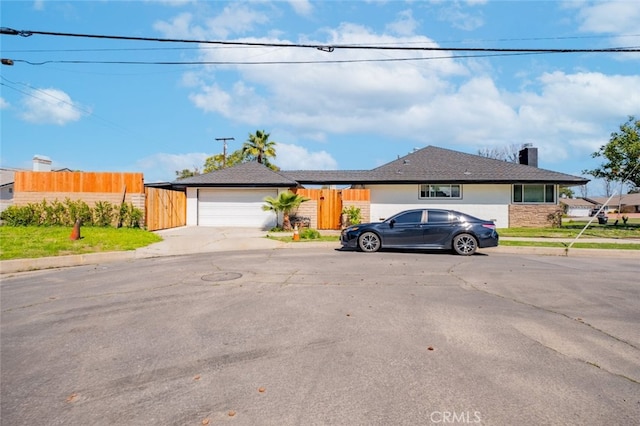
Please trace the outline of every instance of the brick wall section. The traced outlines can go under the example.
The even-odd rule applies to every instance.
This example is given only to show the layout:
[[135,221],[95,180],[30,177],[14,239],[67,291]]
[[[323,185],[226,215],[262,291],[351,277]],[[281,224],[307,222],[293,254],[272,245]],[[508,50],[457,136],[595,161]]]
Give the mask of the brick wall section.
[[296,212],[292,212],[292,215],[303,217],[310,217],[310,229],[317,229],[317,223],[318,225],[317,216],[317,201],[312,200],[301,203]]
[[560,205],[525,205],[511,204],[509,207],[509,227],[551,227],[555,225],[553,220],[549,217],[559,213],[562,214],[563,211]]
[[362,223],[366,223],[371,221],[370,206],[370,201],[343,201],[343,208],[353,206],[360,209],[361,215],[361,219]]

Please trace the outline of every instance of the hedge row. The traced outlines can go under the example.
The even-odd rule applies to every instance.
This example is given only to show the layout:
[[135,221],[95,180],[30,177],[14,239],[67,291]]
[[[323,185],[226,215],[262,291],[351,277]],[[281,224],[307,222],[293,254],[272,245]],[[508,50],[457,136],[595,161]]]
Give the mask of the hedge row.
[[111,226],[118,227],[139,228],[143,217],[143,212],[135,207],[130,203],[123,203],[119,205],[104,201],[99,201],[92,207],[82,200],[73,201],[68,198],[63,202],[56,200],[52,202],[43,201],[39,203],[22,206],[10,206],[0,214],[0,218],[4,224],[11,226],[73,226],[78,219],[83,225],[105,227]]

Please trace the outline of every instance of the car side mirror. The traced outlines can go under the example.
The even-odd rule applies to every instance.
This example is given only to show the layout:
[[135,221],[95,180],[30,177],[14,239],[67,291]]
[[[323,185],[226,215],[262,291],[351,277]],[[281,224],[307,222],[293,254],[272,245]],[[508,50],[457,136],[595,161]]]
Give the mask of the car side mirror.
[[396,223],[395,219],[391,219],[389,222],[390,229],[391,228],[393,228],[395,223]]

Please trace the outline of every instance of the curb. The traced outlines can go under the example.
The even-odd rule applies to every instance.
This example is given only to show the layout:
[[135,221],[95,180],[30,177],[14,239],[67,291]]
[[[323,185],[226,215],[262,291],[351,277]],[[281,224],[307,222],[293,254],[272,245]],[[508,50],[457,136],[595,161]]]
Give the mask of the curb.
[[[315,247],[340,248],[340,244],[332,242],[282,242],[273,240],[269,243],[253,244],[248,239],[241,244],[219,244],[216,248],[208,247],[205,251],[201,248],[197,250],[153,251],[149,246],[129,251],[82,254],[39,258],[6,260],[0,262],[0,275],[49,269],[69,267],[148,258],[175,256],[222,251],[254,250],[263,249],[302,249]],[[565,257],[617,258],[640,259],[640,251],[632,250],[598,249],[579,249],[573,248],[568,251],[564,248],[554,247],[533,247],[500,246],[482,249],[478,253],[497,254],[524,254],[544,256]]]

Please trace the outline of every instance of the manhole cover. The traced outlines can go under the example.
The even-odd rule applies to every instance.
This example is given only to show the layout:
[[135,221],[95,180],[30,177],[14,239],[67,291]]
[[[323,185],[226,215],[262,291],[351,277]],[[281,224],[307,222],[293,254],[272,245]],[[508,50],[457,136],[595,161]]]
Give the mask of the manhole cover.
[[238,279],[242,277],[242,274],[234,272],[219,272],[202,276],[203,281],[213,282],[217,282],[228,281]]

